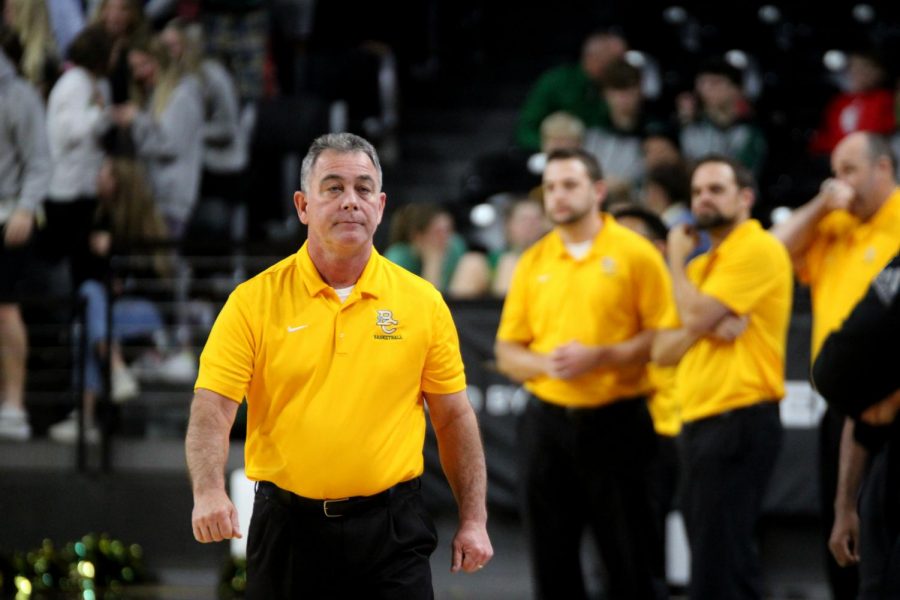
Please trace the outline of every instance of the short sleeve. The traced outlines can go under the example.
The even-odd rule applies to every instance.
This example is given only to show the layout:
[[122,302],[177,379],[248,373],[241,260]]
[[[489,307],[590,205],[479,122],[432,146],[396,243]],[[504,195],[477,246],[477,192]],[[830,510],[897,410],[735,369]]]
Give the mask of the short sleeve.
[[640,268],[637,279],[637,304],[641,321],[642,329],[665,329],[678,327],[678,318],[675,306],[671,278],[662,257],[652,249],[641,255]]
[[526,261],[520,259],[515,268],[507,295],[503,307],[497,334],[497,340],[521,343],[530,343],[534,337],[528,317],[527,307],[528,285],[527,281],[530,270]]
[[249,311],[236,290],[229,297],[218,316],[211,330],[200,359],[199,374],[194,387],[208,389],[240,403],[246,395],[253,371],[257,346]]
[[[780,278],[772,271],[781,267],[778,261],[772,260],[775,249],[768,245],[746,243],[732,246],[727,253],[718,254],[708,276],[699,286],[701,292],[718,300],[738,315],[746,314],[764,297],[770,292],[772,286],[778,283]],[[789,263],[785,261],[786,269]]]
[[426,356],[421,385],[424,392],[438,394],[447,394],[459,392],[466,388],[465,374],[460,351],[457,331],[448,307],[442,298],[438,298],[434,312],[433,331]]

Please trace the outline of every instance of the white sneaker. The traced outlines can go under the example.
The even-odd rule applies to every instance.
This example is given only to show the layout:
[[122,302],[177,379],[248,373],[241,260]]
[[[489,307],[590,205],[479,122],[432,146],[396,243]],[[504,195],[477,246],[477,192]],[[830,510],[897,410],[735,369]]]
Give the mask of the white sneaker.
[[31,438],[31,427],[28,421],[27,413],[22,409],[5,406],[0,406],[0,439],[15,441],[25,441]]
[[135,398],[140,394],[140,388],[138,382],[128,369],[123,367],[112,369],[111,378],[111,400],[115,403],[122,403]]
[[163,381],[174,384],[181,384],[194,383],[198,373],[197,359],[191,351],[187,350],[182,350],[164,360],[160,366],[158,372],[159,378]]
[[[73,411],[66,419],[51,426],[48,430],[48,436],[54,441],[66,444],[73,444],[77,442],[78,436],[78,415],[77,411]],[[92,423],[85,423],[85,441],[90,444],[97,444],[100,439],[100,432],[98,427]]]

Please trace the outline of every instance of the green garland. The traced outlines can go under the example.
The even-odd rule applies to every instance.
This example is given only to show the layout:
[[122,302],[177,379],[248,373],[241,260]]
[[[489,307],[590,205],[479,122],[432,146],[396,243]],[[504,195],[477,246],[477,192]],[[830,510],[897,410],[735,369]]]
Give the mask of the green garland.
[[51,540],[45,539],[40,548],[25,553],[17,552],[9,556],[0,556],[0,596],[22,600],[60,597],[60,593],[88,600],[115,600],[122,597],[123,588],[133,584],[145,582],[147,577],[142,561],[143,549],[137,544],[128,545],[105,534],[89,533],[77,541],[70,542],[58,549]]

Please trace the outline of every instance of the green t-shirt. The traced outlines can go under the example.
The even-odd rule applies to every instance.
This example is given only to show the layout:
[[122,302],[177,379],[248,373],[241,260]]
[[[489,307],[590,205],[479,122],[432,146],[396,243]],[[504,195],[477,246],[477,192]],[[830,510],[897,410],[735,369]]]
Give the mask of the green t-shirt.
[[[422,261],[411,244],[403,242],[390,245],[383,254],[386,258],[409,271],[418,275],[422,275]],[[442,292],[447,290],[456,268],[461,258],[467,251],[466,242],[458,235],[454,234],[451,238],[441,271],[441,284],[439,288]]]

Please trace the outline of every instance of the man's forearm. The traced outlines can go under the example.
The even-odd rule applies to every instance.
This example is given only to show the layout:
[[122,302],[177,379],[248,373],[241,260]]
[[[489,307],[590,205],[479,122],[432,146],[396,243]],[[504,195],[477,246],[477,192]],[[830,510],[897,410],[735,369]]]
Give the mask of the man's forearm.
[[868,455],[867,450],[855,440],[854,435],[855,425],[852,419],[846,417],[842,432],[840,445],[837,490],[834,501],[835,511],[848,510],[855,510],[861,485],[863,472]]
[[673,366],[679,363],[681,359],[690,348],[701,336],[685,328],[662,330],[657,331],[653,343],[651,356],[651,360],[656,364],[660,366]]
[[227,399],[234,407],[222,403],[220,397],[212,397],[204,390],[198,390],[191,405],[191,412],[186,436],[185,449],[187,464],[194,492],[216,489],[225,489],[225,478],[224,473],[229,451],[229,434],[237,408],[237,404]]
[[549,369],[547,356],[537,353],[518,343],[498,340],[495,345],[495,352],[498,370],[511,379],[520,383],[539,376],[547,374]]
[[641,331],[633,337],[618,343],[607,346],[604,355],[604,359],[599,366],[606,367],[619,367],[644,364],[650,360],[653,341],[657,331],[650,329]]
[[473,521],[483,525],[487,521],[486,498],[487,479],[484,452],[478,429],[477,420],[472,409],[468,406],[466,411],[461,411],[452,420],[435,430],[442,467],[457,501],[460,522]]
[[825,198],[820,194],[798,209],[783,223],[773,225],[770,232],[781,241],[787,249],[792,259],[796,261],[806,250],[813,239],[815,227],[822,218],[829,212]]

